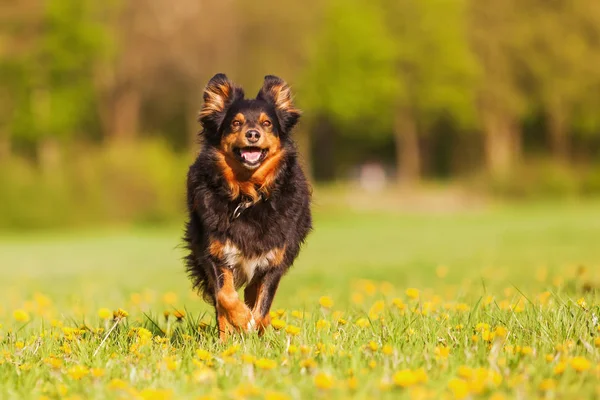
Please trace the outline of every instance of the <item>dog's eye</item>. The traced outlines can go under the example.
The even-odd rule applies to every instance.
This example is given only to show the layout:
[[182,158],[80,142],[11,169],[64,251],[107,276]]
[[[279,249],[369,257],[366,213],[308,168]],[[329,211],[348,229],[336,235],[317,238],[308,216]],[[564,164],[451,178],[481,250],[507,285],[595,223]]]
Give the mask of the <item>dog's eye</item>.
[[262,122],[262,125],[265,127],[269,127],[273,124],[268,120],[266,120]]
[[236,127],[240,127],[242,125],[241,121],[237,120],[235,120],[232,122],[232,126]]

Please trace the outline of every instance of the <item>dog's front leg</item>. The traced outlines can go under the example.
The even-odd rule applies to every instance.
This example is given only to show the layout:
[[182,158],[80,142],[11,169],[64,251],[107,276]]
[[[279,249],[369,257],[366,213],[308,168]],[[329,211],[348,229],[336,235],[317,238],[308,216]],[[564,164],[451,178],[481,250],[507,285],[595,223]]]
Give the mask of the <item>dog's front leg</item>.
[[266,328],[270,323],[270,311],[282,274],[279,269],[272,269],[261,275],[256,277],[247,287],[245,291],[245,300],[247,305],[252,308],[252,313],[260,333],[262,334]]
[[216,304],[217,318],[220,334],[220,338],[222,341],[226,340],[227,334],[232,326],[237,331],[246,331],[254,327],[254,321],[252,313],[248,307],[241,301],[235,288],[233,273],[229,268],[219,267],[218,287],[216,295]]

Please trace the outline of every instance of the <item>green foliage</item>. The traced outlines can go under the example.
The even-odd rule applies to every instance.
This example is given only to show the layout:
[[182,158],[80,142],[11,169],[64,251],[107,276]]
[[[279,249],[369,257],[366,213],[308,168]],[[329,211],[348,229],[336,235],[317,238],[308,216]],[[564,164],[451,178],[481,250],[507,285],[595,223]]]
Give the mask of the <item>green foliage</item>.
[[333,0],[328,3],[321,33],[313,45],[308,70],[304,79],[302,93],[307,110],[313,114],[323,113],[329,115],[339,123],[350,124],[365,119],[376,122],[385,121],[390,118],[393,98],[397,88],[394,64],[396,45],[385,24],[384,11],[377,2],[365,0]]
[[86,148],[72,148],[65,156],[64,161],[51,172],[41,170],[28,161],[16,158],[0,163],[0,209],[11,210],[0,214],[0,230],[79,226],[97,223],[151,223],[171,221],[182,217],[185,206],[185,175],[191,158],[171,151],[163,142],[146,141],[130,146],[111,147],[102,149]]

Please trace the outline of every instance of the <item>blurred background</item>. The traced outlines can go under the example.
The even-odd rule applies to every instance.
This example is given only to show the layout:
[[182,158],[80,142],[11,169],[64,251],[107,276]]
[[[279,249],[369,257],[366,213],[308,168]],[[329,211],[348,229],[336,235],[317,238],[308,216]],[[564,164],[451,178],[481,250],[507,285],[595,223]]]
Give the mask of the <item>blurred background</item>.
[[600,287],[600,275],[588,280],[581,272],[598,270],[600,223],[600,2],[594,0],[304,0],[143,0],[0,0],[0,294],[0,322],[16,308],[47,316],[50,299],[56,304],[52,315],[94,316],[98,307],[124,307],[130,311],[179,307],[209,310],[191,289],[183,267],[181,241],[185,212],[185,175],[199,149],[197,114],[201,107],[203,87],[215,73],[224,72],[251,96],[257,93],[266,74],[276,74],[290,83],[304,115],[294,134],[314,188],[315,228],[276,301],[276,307],[312,304],[324,293],[346,303],[357,280],[368,279],[403,293],[404,287],[433,288],[451,300],[494,291],[516,303],[514,284],[528,289],[554,287]]
[[[292,85],[299,106],[304,110],[303,121],[295,133],[306,167],[321,194],[351,186],[351,204],[362,206],[400,207],[416,192],[443,190],[445,202],[468,203],[473,199],[584,197],[600,194],[600,3],[592,0],[509,0],[486,2],[471,0],[330,0],[326,1],[156,0],[24,0],[0,4],[0,230],[76,227],[112,223],[157,224],[182,219],[185,172],[198,148],[196,115],[201,106],[203,86],[212,75],[223,71],[252,95],[258,91],[265,74],[278,74]],[[398,189],[405,195],[373,195]],[[413,205],[423,205],[419,196]]]

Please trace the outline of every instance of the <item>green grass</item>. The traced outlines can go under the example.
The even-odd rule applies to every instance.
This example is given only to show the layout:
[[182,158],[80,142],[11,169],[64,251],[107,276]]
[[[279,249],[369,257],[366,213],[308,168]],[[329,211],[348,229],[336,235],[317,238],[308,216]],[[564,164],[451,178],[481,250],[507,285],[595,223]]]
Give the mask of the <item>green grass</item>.
[[[600,237],[600,203],[590,202],[518,206],[452,213],[351,212],[317,205],[314,231],[295,266],[283,280],[274,305],[283,324],[301,328],[297,336],[271,329],[262,337],[251,334],[220,345],[215,339],[212,311],[194,295],[183,270],[179,228],[88,231],[76,233],[0,236],[0,398],[70,397],[90,398],[147,397],[197,398],[201,396],[262,398],[280,395],[291,398],[348,397],[429,398],[471,396],[537,397],[542,396],[593,398],[600,395],[598,336],[599,297]],[[130,315],[118,323],[100,347],[113,322],[99,319],[98,309],[125,309]],[[186,317],[180,322],[162,317],[164,311],[186,310]],[[335,303],[331,310],[319,306],[319,297],[328,295]],[[14,310],[24,310],[31,321],[15,321]],[[419,288],[419,299],[410,299],[405,289]],[[578,372],[575,368],[589,360],[589,370]],[[95,378],[88,369],[99,368],[104,375]],[[147,340],[140,327],[147,329],[154,338]],[[541,387],[556,387],[550,392],[539,391]],[[83,328],[74,333],[62,327]],[[565,372],[556,373],[564,364]],[[583,297],[585,305],[576,304]]]

